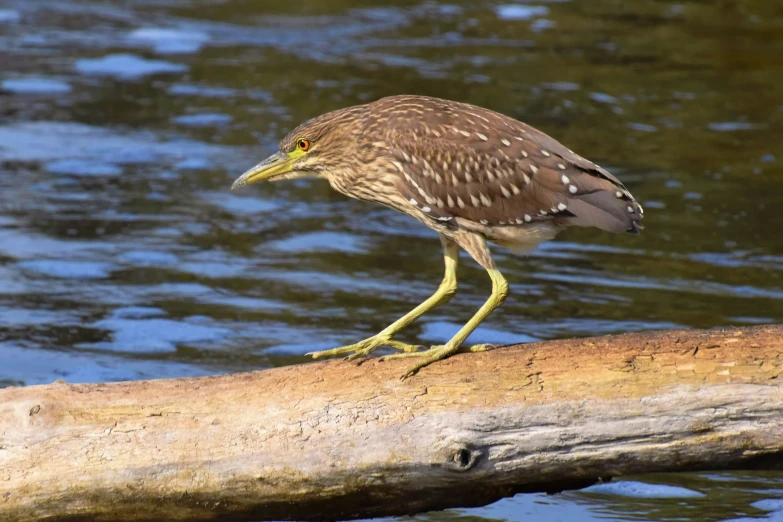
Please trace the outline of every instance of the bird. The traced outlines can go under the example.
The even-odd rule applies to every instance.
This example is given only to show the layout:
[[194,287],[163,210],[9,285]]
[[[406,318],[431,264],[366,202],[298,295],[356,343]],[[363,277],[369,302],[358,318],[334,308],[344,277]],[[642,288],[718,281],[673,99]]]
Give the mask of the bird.
[[[643,209],[620,180],[605,169],[579,155],[538,129],[504,114],[464,102],[419,95],[395,95],[321,114],[301,124],[287,134],[274,154],[249,169],[234,181],[232,189],[257,182],[307,178],[326,179],[333,189],[353,199],[378,203],[408,215],[438,233],[442,246],[445,269],[442,281],[432,296],[375,335],[354,344],[306,354],[315,358],[344,355],[350,360],[366,357],[381,346],[400,351],[381,359],[416,358],[416,363],[400,377],[404,380],[429,365],[459,352],[477,352],[489,349],[489,345],[462,346],[473,330],[507,299],[509,285],[492,256],[489,243],[523,255],[569,226],[593,227],[612,233],[638,234],[642,227]],[[461,248],[489,273],[492,294],[467,323],[446,343],[427,348],[398,341],[395,336],[424,314],[450,300],[457,290],[457,265]]]

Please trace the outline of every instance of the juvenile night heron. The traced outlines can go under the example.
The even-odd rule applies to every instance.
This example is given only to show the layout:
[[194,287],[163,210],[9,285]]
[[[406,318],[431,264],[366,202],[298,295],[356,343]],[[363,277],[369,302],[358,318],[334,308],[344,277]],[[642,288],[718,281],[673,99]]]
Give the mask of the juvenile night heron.
[[[444,249],[445,275],[435,294],[373,337],[348,346],[312,353],[313,358],[349,354],[349,359],[366,356],[383,345],[403,352],[385,358],[421,357],[403,378],[460,350],[481,351],[485,346],[461,348],[468,335],[507,297],[508,285],[491,256],[487,241],[525,254],[569,225],[592,226],[610,232],[639,233],[643,210],[623,184],[612,174],[580,156],[547,135],[526,124],[484,108],[436,98],[404,95],[383,98],[374,102],[334,111],[317,117],[295,128],[279,145],[278,152],[241,175],[231,189],[260,181],[311,177],[327,179],[332,188],[352,198],[380,203],[409,215],[438,232]],[[449,300],[457,289],[458,246],[464,249],[487,271],[492,282],[492,294],[482,307],[446,344],[425,350],[394,340],[395,335],[425,313]]]

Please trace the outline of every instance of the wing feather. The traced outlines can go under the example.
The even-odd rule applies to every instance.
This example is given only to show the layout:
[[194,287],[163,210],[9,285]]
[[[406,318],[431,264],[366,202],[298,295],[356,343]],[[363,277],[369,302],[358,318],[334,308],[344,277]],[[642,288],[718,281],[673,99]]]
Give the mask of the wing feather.
[[[434,99],[428,107],[417,97],[417,103],[410,102],[413,113],[385,120],[386,141],[400,173],[396,186],[404,197],[433,219],[445,222],[460,218],[484,225],[524,226],[530,223],[554,220],[580,226],[592,226],[612,232],[636,232],[641,225],[643,210],[623,184],[611,173],[578,155],[549,136],[528,125],[498,113],[470,105]],[[427,114],[427,118],[421,118],[417,111]]]

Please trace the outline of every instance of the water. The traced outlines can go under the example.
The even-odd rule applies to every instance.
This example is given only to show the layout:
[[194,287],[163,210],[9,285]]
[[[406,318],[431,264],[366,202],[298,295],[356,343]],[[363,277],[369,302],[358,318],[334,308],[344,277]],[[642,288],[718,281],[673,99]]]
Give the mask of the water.
[[[638,237],[572,229],[525,259],[496,250],[497,260],[511,284],[511,298],[470,339],[475,342],[510,342],[661,328],[756,324],[783,321],[783,242],[779,207],[783,196],[783,85],[783,12],[776,1],[713,2],[611,1],[452,2],[371,0],[318,2],[160,0],[120,1],[6,0],[0,3],[0,364],[0,386],[68,381],[87,382],[213,374],[300,363],[305,352],[348,343],[372,335],[429,295],[441,276],[440,246],[434,234],[404,215],[341,197],[322,182],[298,181],[228,191],[231,181],[274,149],[277,139],[300,121],[326,111],[392,94],[418,93],[474,102],[525,120],[619,175],[646,208],[646,230]],[[783,476],[776,473],[738,473],[637,476],[612,487],[555,495],[519,495],[487,507],[419,515],[419,519],[579,520],[782,520]],[[483,271],[465,257],[458,297],[409,329],[402,340],[445,341],[485,299],[490,285]]]

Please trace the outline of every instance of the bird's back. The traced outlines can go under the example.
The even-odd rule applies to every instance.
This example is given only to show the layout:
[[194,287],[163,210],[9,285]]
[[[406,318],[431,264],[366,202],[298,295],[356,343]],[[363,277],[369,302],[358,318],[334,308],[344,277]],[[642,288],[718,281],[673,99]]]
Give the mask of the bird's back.
[[526,124],[494,111],[463,103],[421,96],[392,96],[367,104],[365,115],[365,135],[389,148],[397,178],[396,186],[404,198],[437,224],[450,226],[469,225],[480,231],[484,226],[489,237],[492,230],[531,227],[537,224],[592,226],[612,232],[639,232],[643,210],[623,184],[609,172],[575,153],[548,135]]

